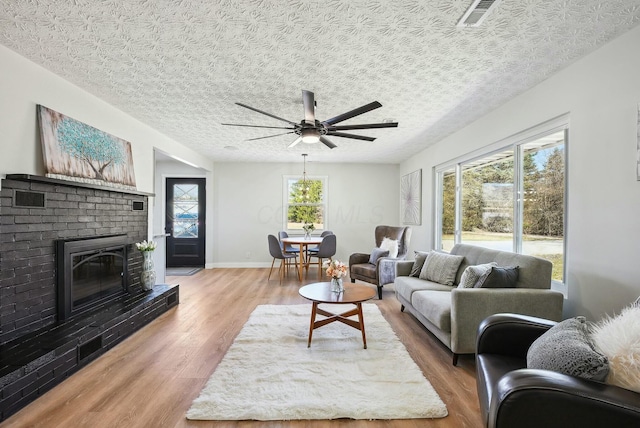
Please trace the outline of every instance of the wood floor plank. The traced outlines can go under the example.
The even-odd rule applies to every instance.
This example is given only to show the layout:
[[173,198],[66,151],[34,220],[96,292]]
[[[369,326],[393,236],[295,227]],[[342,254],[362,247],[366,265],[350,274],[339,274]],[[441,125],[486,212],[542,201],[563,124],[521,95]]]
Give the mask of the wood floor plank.
[[[411,315],[400,311],[400,305],[389,287],[383,288],[383,300],[373,300],[423,372],[447,406],[449,414],[446,418],[429,420],[356,421],[352,420],[320,421],[188,421],[184,415],[219,363],[253,310],[259,304],[310,304],[297,293],[300,285],[294,270],[290,271],[280,286],[277,274],[267,281],[268,269],[207,269],[189,277],[169,277],[167,282],[180,284],[180,304],[154,321],[2,423],[0,427],[91,427],[195,427],[199,428],[212,427],[254,428],[259,427],[315,428],[334,427],[399,427],[474,428],[482,426],[477,399],[474,358],[462,356],[455,368],[451,362],[451,353]],[[312,267],[304,283],[317,282],[317,274]]]

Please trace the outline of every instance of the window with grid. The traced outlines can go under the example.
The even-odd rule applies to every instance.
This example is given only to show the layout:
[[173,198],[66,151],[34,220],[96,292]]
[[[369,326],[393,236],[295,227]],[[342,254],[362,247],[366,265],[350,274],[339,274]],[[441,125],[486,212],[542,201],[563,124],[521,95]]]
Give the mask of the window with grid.
[[315,230],[322,230],[327,228],[326,222],[327,202],[327,177],[307,177],[304,179],[298,176],[284,176],[284,192],[285,197],[284,210],[285,215],[284,222],[284,230],[291,232],[302,232],[304,224],[313,224]]

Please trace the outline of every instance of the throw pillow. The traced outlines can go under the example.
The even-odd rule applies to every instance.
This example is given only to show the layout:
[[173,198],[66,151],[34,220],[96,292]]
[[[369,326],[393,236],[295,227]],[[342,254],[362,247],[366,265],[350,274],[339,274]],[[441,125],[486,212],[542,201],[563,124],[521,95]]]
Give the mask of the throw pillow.
[[477,288],[514,288],[518,280],[519,274],[519,267],[505,268],[493,266],[484,280],[480,280],[473,286]]
[[415,277],[419,277],[420,272],[429,253],[429,252],[414,251],[414,261],[410,276]]
[[424,279],[446,285],[453,285],[455,280],[458,269],[464,258],[464,256],[454,255],[432,251],[427,258],[420,273],[419,278]]
[[490,268],[498,266],[495,262],[490,262],[490,263],[471,266],[467,267],[462,274],[458,288],[474,288],[475,284],[479,281],[483,282],[486,277],[488,276],[492,269]]
[[591,337],[598,351],[604,354],[609,359],[609,373],[605,382],[640,393],[640,303],[625,308],[618,316],[613,318],[607,317],[593,326]]
[[370,265],[371,264],[376,264],[377,260],[382,257],[386,257],[390,254],[388,250],[383,250],[380,248],[374,248],[371,252],[369,260]]
[[563,321],[554,326],[533,342],[527,353],[527,368],[549,370],[558,372],[573,376],[600,381],[604,381],[609,371],[607,357],[596,351],[589,337],[589,330],[584,317],[575,317]]
[[398,253],[399,249],[399,245],[397,240],[393,240],[387,237],[384,237],[380,245],[380,248],[384,250],[388,250],[389,252],[388,257],[395,258],[397,258]]

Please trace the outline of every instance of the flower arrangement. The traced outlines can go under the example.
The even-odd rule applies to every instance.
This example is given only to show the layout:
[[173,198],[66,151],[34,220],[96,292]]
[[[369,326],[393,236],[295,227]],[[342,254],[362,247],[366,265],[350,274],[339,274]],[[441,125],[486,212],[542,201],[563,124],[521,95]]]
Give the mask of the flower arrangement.
[[308,234],[315,230],[315,227],[313,223],[305,223],[302,227],[303,230]]
[[326,268],[327,275],[335,279],[339,279],[347,275],[347,266],[342,262],[338,260],[334,260],[330,259],[330,260],[324,262],[322,266]]
[[144,241],[135,244],[138,250],[142,252],[153,251],[155,250],[157,245],[154,241],[149,241],[148,243],[145,239]]

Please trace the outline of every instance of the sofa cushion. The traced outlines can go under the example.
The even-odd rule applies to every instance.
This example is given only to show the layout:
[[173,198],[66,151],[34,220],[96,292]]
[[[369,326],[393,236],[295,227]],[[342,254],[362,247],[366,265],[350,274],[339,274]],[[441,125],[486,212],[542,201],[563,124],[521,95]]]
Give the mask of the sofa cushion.
[[351,265],[350,270],[352,274],[357,275],[363,276],[375,280],[377,274],[376,269],[376,265],[368,263],[364,263],[360,264]]
[[428,320],[441,330],[448,333],[451,333],[451,293],[448,291],[422,290],[416,291],[412,294],[411,302],[412,306]]
[[527,368],[550,370],[573,376],[602,381],[606,378],[609,371],[609,365],[606,357],[595,350],[589,336],[589,330],[584,317],[580,316],[562,321],[551,328],[532,343],[527,353]]
[[519,272],[519,266],[508,268],[496,267],[494,266],[484,280],[480,280],[475,284],[475,288],[515,288],[518,280]]
[[389,252],[390,251],[379,248],[374,248],[371,252],[370,254],[369,261],[370,264],[376,264],[377,260],[382,257],[386,257],[389,256]]
[[384,237],[380,245],[380,249],[389,251],[388,257],[395,258],[398,256],[399,245],[398,240],[394,240],[387,237]]
[[425,290],[450,291],[452,287],[433,282],[428,281],[413,277],[407,276],[399,276],[395,278],[394,287],[396,294],[402,297],[410,303],[412,295],[415,291]]
[[498,265],[494,262],[483,264],[472,266],[468,266],[464,271],[461,277],[460,282],[458,285],[459,288],[474,288],[475,284],[479,282],[483,283],[486,278],[491,272],[492,268]]
[[453,286],[458,269],[464,258],[463,256],[454,255],[432,251],[429,254],[420,273],[419,278],[424,279],[446,285]]
[[624,308],[620,314],[615,317],[606,317],[593,326],[591,336],[597,350],[608,358],[610,370],[605,382],[640,393],[640,301],[628,307]]
[[421,271],[425,261],[428,256],[429,252],[415,251],[414,254],[414,262],[413,266],[411,270],[410,276],[415,277],[419,277],[419,275]]

